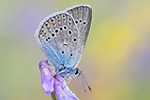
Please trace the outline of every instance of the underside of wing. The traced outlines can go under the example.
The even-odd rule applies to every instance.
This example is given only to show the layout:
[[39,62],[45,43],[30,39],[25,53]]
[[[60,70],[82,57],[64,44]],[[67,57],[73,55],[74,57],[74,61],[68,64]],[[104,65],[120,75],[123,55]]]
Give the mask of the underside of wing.
[[75,6],[66,10],[74,19],[78,29],[79,33],[79,38],[78,36],[79,40],[78,55],[78,60],[76,62],[75,66],[77,65],[81,58],[81,56],[84,50],[86,44],[90,29],[92,18],[92,8],[88,5],[77,5],[79,6]]
[[42,21],[36,32],[36,37],[41,45],[42,50],[50,62],[55,66],[60,66],[62,65],[68,67],[72,67],[74,64],[77,57],[78,47],[79,40],[78,39],[78,33],[77,26],[76,26],[74,21],[72,17],[73,16],[71,16],[65,12],[60,12],[51,15],[44,19],[44,21]]

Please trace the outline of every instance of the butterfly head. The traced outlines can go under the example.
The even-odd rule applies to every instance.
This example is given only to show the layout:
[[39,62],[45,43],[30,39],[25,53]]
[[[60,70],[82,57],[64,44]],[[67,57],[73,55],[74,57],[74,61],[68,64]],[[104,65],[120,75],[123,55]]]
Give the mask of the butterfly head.
[[76,77],[80,76],[81,72],[78,68],[75,68],[73,72],[74,77]]

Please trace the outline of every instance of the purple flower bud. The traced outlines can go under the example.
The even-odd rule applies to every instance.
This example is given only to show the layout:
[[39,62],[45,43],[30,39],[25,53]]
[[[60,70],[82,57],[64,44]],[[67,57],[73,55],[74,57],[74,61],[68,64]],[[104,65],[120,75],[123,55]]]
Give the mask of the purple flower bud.
[[79,100],[76,96],[76,95],[72,93],[72,92],[68,87],[66,84],[65,80],[59,75],[56,75],[55,83],[54,84],[54,89],[55,87],[54,92],[58,100]]
[[57,74],[56,75],[54,80],[54,76],[53,78],[51,71],[47,62],[43,60],[39,63],[39,67],[41,72],[42,85],[43,89],[48,96],[51,95],[51,94],[53,91],[57,99],[58,100],[79,100],[76,96],[76,95],[72,93],[72,92],[66,84],[65,80],[64,79],[64,78]]
[[48,65],[46,61],[42,60],[39,64],[39,66],[41,73],[42,85],[43,89],[48,96],[51,95],[51,94],[54,90],[54,78]]

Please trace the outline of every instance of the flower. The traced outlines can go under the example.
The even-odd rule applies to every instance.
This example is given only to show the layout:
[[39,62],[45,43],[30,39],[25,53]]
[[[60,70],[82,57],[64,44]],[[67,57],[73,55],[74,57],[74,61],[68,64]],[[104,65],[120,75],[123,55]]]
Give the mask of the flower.
[[44,60],[39,63],[39,68],[41,72],[42,85],[43,89],[48,96],[51,95],[51,94],[54,90],[54,78],[49,67],[49,66],[46,61],[45,62]]
[[52,74],[48,64],[46,61],[42,60],[39,64],[39,66],[41,73],[42,85],[43,89],[48,96],[53,94],[51,93],[54,93],[55,97],[56,95],[57,100],[79,100],[76,96],[76,95],[72,93],[72,92],[66,84],[66,83],[63,77],[62,77],[58,74],[57,73],[54,77]]

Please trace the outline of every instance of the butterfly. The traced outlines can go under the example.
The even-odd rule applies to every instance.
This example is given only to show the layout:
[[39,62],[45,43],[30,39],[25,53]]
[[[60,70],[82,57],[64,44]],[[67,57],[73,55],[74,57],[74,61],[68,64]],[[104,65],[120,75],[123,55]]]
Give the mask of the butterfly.
[[42,51],[45,55],[52,66],[54,66],[55,70],[55,72],[63,77],[70,79],[71,74],[72,75],[76,77],[80,75],[81,73],[81,71],[77,68],[76,67],[78,64],[80,60],[86,44],[90,29],[92,18],[92,7],[88,5],[79,5],[72,7],[65,10],[66,11],[57,12],[47,17],[41,22],[36,31],[35,34],[34,34],[41,47]]

